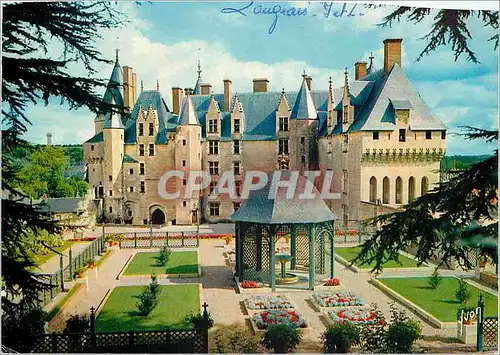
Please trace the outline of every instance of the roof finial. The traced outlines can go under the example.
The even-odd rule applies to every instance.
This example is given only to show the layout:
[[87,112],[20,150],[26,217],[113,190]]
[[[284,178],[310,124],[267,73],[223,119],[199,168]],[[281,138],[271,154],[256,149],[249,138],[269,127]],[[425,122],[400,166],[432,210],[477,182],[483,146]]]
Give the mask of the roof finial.
[[117,48],[115,49],[116,55],[116,61],[118,64],[119,56],[119,49]]
[[159,81],[157,78],[157,91],[159,91]]
[[372,66],[374,57],[373,54],[373,52],[371,52],[370,55],[369,60],[370,58],[370,66]]
[[304,68],[303,72],[302,76],[304,77],[302,78],[306,78],[307,74],[306,75],[306,71]]
[[144,90],[144,84],[142,79],[141,82],[141,94]]
[[201,69],[200,54],[201,48],[198,48],[198,68],[197,72],[198,74],[198,78],[201,78],[201,74],[202,70]]
[[332,79],[330,75],[329,77],[329,83],[330,87],[332,83]]
[[285,94],[285,88],[283,86],[282,90],[282,94]]

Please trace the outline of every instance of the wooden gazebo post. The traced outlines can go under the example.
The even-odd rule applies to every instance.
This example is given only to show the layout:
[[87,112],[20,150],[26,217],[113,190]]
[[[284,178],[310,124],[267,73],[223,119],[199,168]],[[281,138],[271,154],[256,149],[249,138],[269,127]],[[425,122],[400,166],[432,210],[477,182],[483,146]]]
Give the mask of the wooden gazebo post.
[[275,226],[270,226],[269,231],[269,236],[270,240],[269,247],[269,257],[270,263],[269,267],[270,277],[270,284],[272,291],[273,292],[274,292],[276,288],[275,275],[275,239],[276,231],[274,227]]
[[309,289],[313,291],[315,284],[315,231],[314,224],[308,224],[309,249]]

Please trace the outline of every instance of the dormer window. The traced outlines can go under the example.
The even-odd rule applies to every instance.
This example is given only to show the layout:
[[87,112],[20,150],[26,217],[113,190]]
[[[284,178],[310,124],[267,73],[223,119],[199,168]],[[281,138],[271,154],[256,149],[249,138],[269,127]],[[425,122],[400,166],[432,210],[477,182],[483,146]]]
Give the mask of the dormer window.
[[153,136],[154,134],[154,127],[153,123],[149,123],[149,136]]
[[240,119],[234,119],[233,127],[234,131],[234,133],[240,133]]
[[139,123],[139,136],[143,136],[144,132],[144,130],[143,123]]
[[208,122],[208,133],[217,133],[218,131],[217,123],[217,119],[210,119]]
[[279,131],[282,132],[287,132],[289,129],[289,122],[288,117],[279,117]]

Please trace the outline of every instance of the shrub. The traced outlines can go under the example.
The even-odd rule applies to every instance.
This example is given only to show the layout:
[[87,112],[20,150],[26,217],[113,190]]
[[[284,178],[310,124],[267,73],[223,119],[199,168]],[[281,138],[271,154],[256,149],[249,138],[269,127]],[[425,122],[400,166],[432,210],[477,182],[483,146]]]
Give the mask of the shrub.
[[456,298],[458,302],[463,304],[467,302],[471,296],[469,291],[467,282],[462,278],[461,277],[458,281],[458,286],[455,293]]
[[272,350],[276,353],[286,353],[290,352],[296,348],[300,343],[302,336],[297,328],[292,327],[286,324],[272,324],[268,326],[262,341],[263,346],[268,350]]
[[21,353],[27,353],[32,351],[33,346],[45,332],[45,323],[47,320],[47,313],[39,306],[29,306],[21,307],[16,304],[12,304],[3,300],[2,305],[2,347],[6,346]]
[[370,305],[376,314],[376,322],[372,324],[368,324],[364,325],[361,329],[361,349],[363,353],[386,353],[385,341],[387,333],[387,324],[384,316],[382,312],[375,303]]
[[214,343],[211,353],[227,353],[231,354],[246,353],[261,353],[261,345],[255,336],[249,332],[247,328],[241,325],[235,325],[228,329],[217,329],[211,337]]
[[66,326],[64,330],[64,333],[85,333],[90,331],[90,318],[89,316],[84,314],[85,315],[72,315],[66,322]]
[[[189,313],[185,318],[185,322],[192,324],[194,328],[204,328],[204,324],[205,320],[203,316],[203,314],[197,314]],[[210,312],[208,312],[208,329],[212,328],[214,324],[214,320],[211,316]]]
[[333,326],[327,328],[321,337],[323,344],[325,353],[347,353],[352,346],[361,344],[360,343],[361,336],[359,327],[353,324],[349,323],[337,323]]
[[94,268],[96,262],[94,258],[87,259],[85,263],[87,268]]
[[87,268],[85,267],[87,266],[81,266],[81,267],[75,270],[73,274],[74,277],[83,277],[83,275],[85,272]]
[[326,281],[325,286],[339,286],[340,284],[340,278],[336,277],[333,277]]
[[256,281],[245,280],[240,283],[240,284],[242,288],[259,288],[259,286]]
[[430,288],[434,289],[438,289],[437,288],[442,281],[442,277],[439,274],[439,272],[437,268],[435,268],[434,272],[433,272],[428,280],[428,284]]
[[170,258],[172,252],[170,248],[166,245],[164,245],[161,249],[158,258],[157,258],[159,266],[165,266],[168,262]]
[[414,320],[408,320],[404,321],[391,323],[388,328],[386,341],[388,352],[395,353],[411,353],[414,342],[422,337],[422,327],[420,323]]
[[154,309],[157,306],[159,297],[161,290],[160,285],[158,284],[156,275],[152,273],[151,278],[151,283],[145,287],[142,293],[140,294],[139,299],[137,306],[140,312],[144,316],[148,316]]

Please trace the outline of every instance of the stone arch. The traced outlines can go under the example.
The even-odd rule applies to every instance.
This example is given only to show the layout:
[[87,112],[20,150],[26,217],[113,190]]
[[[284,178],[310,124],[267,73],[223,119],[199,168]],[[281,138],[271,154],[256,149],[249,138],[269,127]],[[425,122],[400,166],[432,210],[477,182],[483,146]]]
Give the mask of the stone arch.
[[377,199],[377,180],[373,175],[370,179],[369,184],[370,187],[369,192],[369,201],[373,203],[376,203]]
[[411,176],[408,181],[408,201],[409,203],[413,201],[415,198],[415,178],[412,176]]
[[427,177],[425,176],[424,176],[421,181],[421,195],[423,195],[427,194],[429,186],[429,181]]
[[402,178],[398,176],[396,179],[395,194],[395,203],[398,204],[402,204],[402,184],[403,186]]
[[390,181],[388,177],[384,177],[383,182],[383,204],[389,204],[390,202]]

